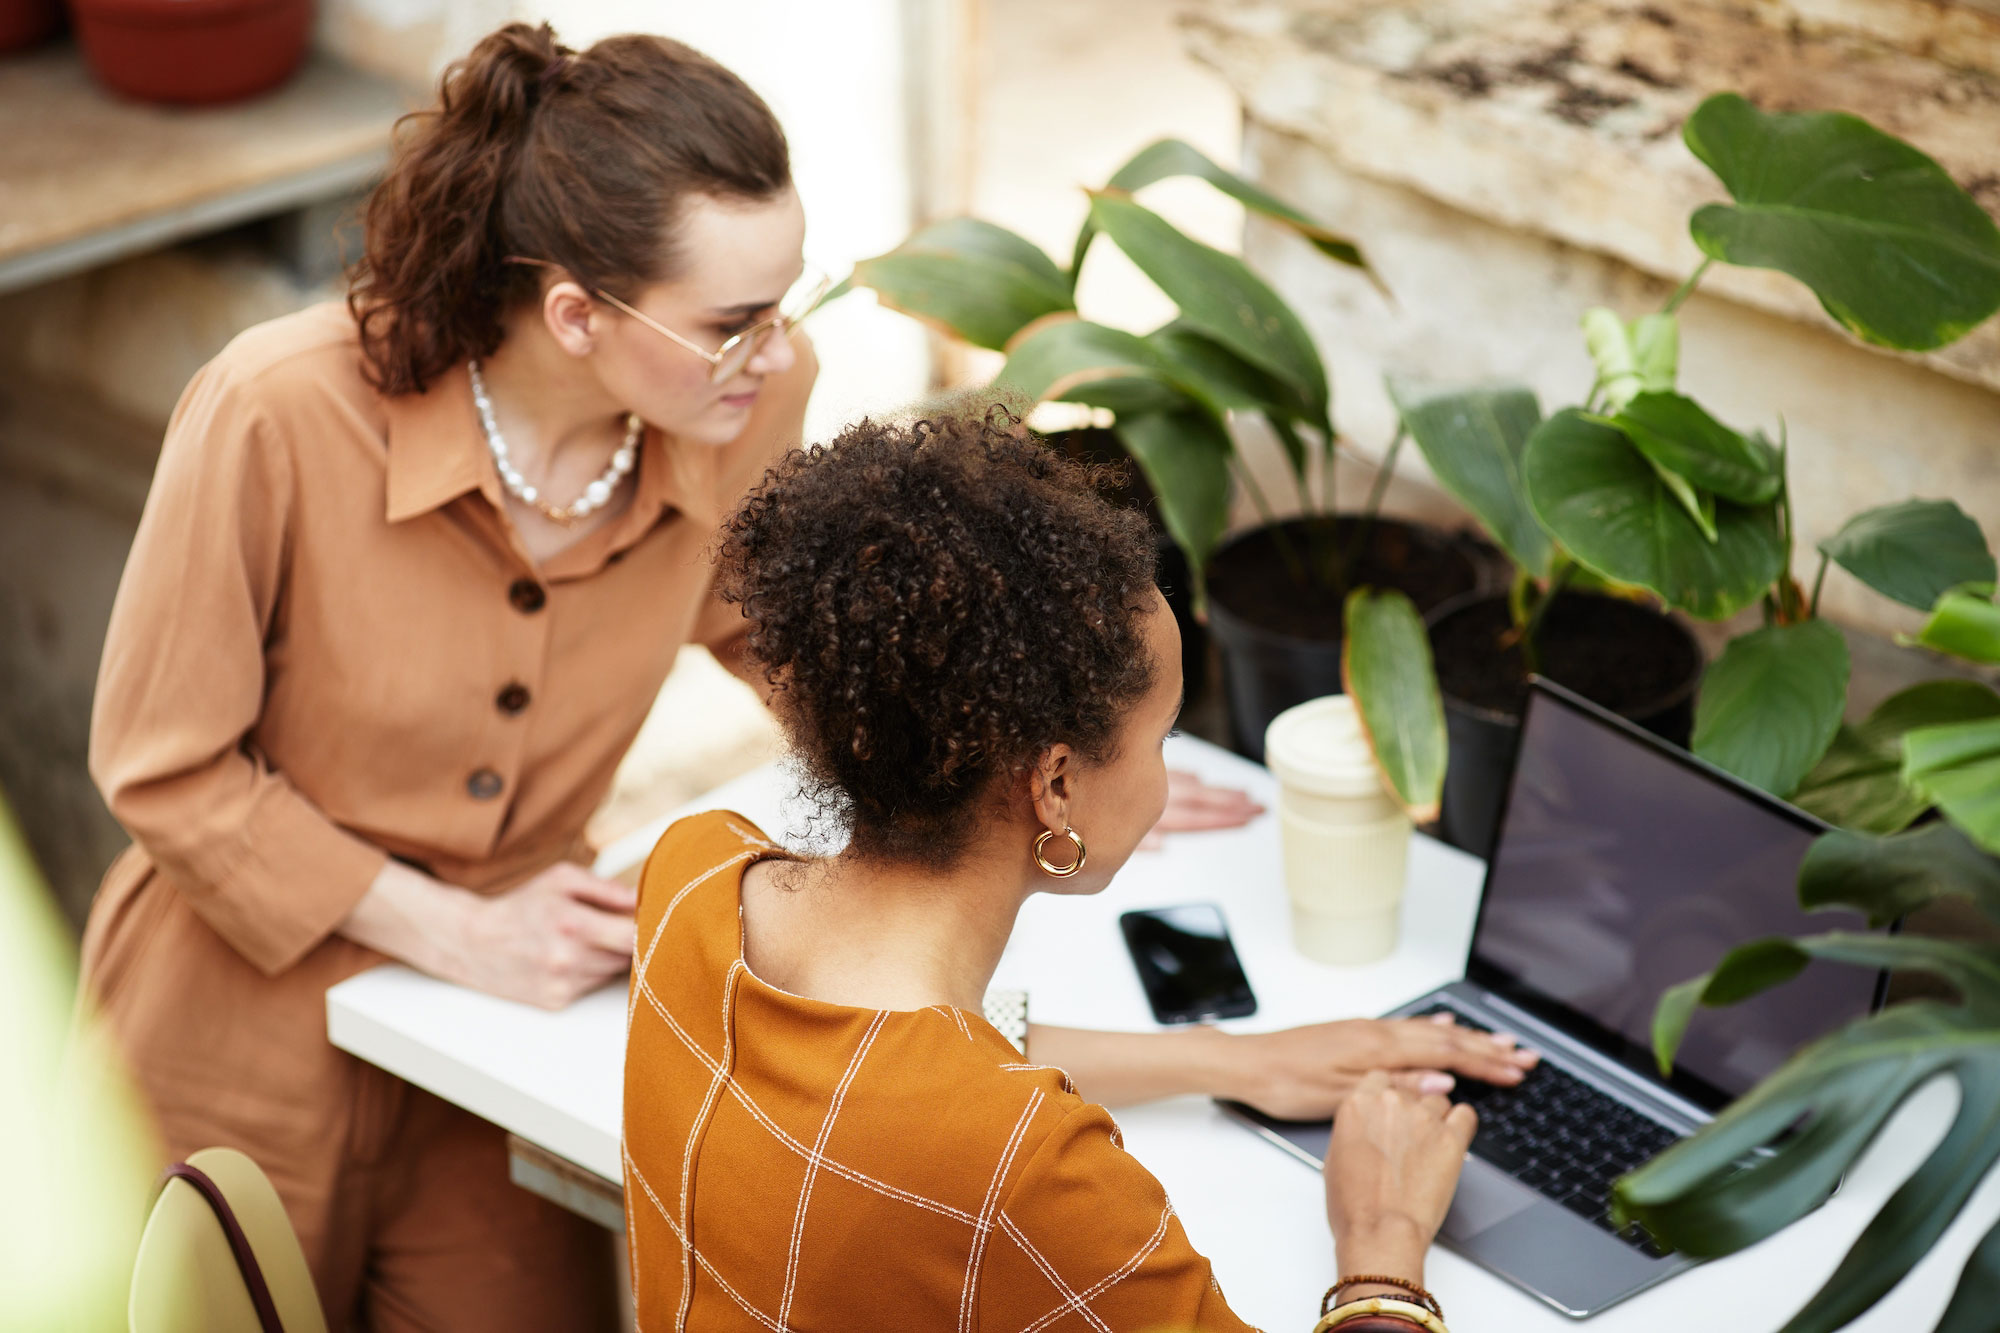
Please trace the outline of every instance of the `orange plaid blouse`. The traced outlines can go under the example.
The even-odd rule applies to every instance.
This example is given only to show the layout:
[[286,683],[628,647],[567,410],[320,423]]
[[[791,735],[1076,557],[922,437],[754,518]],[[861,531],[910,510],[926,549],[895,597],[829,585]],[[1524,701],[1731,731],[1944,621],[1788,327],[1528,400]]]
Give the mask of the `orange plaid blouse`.
[[1110,1115],[1079,1097],[1062,1070],[1031,1064],[976,1012],[939,1006],[919,1011],[871,1011],[823,1003],[776,990],[748,971],[742,949],[740,889],[747,865],[783,852],[742,816],[720,811],[677,822],[652,852],[641,887],[625,1081],[625,1199],[638,1327],[644,1333],[689,1330],[925,1329],[1011,1333],[1082,1330],[1241,1330],[1203,1258],[1192,1249],[1159,1183],[1122,1148]]

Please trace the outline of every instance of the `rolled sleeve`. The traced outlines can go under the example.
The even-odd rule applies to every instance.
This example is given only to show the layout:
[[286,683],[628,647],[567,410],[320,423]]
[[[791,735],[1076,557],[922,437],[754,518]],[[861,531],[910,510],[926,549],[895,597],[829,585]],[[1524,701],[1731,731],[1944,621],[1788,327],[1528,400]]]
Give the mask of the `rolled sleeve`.
[[284,971],[331,933],[369,889],[387,854],[335,824],[259,753],[254,738],[266,687],[266,650],[285,577],[287,528],[294,494],[290,453],[251,393],[222,365],[211,364],[190,384],[169,425],[151,491],[114,603],[93,709],[89,767],[110,808],[139,846],[216,932],[267,975]]

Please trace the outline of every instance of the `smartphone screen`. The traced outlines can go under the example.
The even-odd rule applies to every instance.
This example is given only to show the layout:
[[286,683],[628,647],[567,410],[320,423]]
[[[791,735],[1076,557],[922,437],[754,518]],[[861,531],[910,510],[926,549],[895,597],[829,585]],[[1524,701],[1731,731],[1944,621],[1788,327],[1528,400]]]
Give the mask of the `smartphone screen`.
[[1164,1024],[1180,1024],[1208,1019],[1247,1016],[1256,1011],[1256,1002],[1218,907],[1210,903],[1122,913],[1119,923],[1156,1020]]

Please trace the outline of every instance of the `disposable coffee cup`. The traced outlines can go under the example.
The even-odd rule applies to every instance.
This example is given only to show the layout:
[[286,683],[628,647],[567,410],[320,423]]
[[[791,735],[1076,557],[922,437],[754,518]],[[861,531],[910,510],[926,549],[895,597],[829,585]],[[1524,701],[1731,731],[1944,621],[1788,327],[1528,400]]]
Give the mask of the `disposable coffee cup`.
[[1280,783],[1278,814],[1286,885],[1291,904],[1295,947],[1306,956],[1325,963],[1352,965],[1376,961],[1396,948],[1412,821],[1383,785],[1352,699],[1344,694],[1309,701],[1284,711],[1268,725],[1265,743],[1266,763]]

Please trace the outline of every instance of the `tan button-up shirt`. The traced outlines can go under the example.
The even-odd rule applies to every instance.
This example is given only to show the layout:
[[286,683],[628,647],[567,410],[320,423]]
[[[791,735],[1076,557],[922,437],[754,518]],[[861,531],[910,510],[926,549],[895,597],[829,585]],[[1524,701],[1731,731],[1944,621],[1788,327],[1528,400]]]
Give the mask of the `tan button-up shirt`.
[[90,765],[105,798],[136,844],[109,871],[86,936],[85,967],[157,1105],[200,1099],[210,1079],[228,1082],[291,1058],[268,1048],[286,1035],[324,1051],[324,986],[378,959],[332,933],[393,854],[449,882],[492,892],[582,848],[581,834],[683,643],[727,646],[744,628],[739,611],[712,597],[709,552],[717,521],[799,435],[816,362],[802,337],[795,367],[768,382],[742,437],[718,448],[644,437],[630,506],[539,568],[505,520],[502,487],[480,432],[463,367],[418,394],[386,399],[365,382],[353,325],[343,306],[325,305],[247,331],[196,376],[174,414],[113,612],[95,703]]

